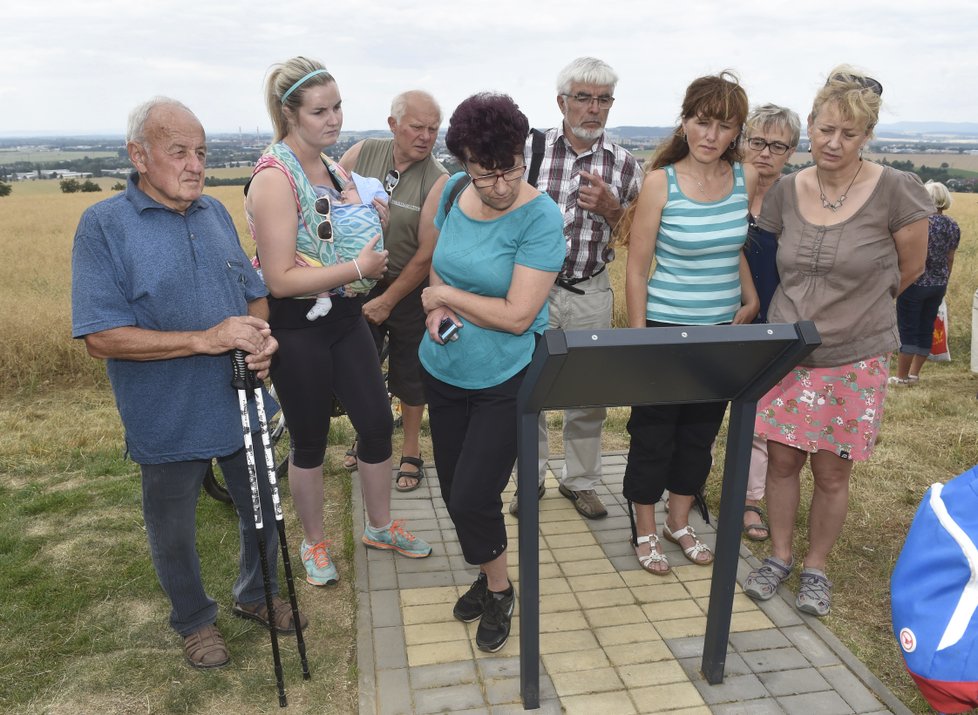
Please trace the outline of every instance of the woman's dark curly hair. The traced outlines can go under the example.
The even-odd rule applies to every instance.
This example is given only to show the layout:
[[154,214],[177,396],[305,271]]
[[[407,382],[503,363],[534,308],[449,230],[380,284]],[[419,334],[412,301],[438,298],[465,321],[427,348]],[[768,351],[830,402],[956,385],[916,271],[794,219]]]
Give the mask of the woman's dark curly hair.
[[526,139],[529,133],[529,121],[511,97],[504,94],[485,92],[473,95],[461,102],[452,114],[446,136],[446,144],[450,152],[463,163],[472,161],[489,170],[509,169],[513,166],[514,156],[523,154]]

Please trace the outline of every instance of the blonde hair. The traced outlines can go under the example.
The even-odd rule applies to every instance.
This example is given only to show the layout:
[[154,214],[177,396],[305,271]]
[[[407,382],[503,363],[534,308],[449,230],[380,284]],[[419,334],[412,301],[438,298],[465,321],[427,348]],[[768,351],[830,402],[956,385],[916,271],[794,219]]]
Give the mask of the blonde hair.
[[336,81],[320,62],[301,56],[297,56],[273,66],[268,74],[265,91],[266,104],[273,127],[273,144],[282,141],[289,132],[289,122],[286,113],[286,107],[294,114],[298,112],[306,90],[310,87],[325,85]]
[[878,81],[849,65],[843,63],[832,70],[825,84],[818,92],[813,103],[813,107],[808,119],[809,125],[814,122],[819,112],[826,104],[831,103],[837,106],[844,120],[855,122],[864,126],[866,134],[871,137],[878,120],[882,103],[881,99],[882,87]]
[[937,209],[942,212],[950,208],[952,202],[952,198],[950,193],[946,186],[942,183],[929,180],[923,185],[934,202]]

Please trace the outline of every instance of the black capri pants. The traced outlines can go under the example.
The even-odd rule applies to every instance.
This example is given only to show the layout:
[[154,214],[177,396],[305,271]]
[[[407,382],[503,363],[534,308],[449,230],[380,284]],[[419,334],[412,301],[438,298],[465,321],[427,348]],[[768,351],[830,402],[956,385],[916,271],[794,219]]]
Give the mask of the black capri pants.
[[314,468],[322,465],[326,449],[334,395],[340,400],[358,435],[358,458],[368,464],[382,463],[392,455],[393,419],[377,353],[368,325],[361,313],[363,298],[333,298],[333,306],[328,315],[309,322],[304,316],[314,301],[302,299],[270,299],[270,323],[279,348],[272,361],[270,374],[285,416],[292,442],[290,462],[300,468]]
[[[633,406],[627,428],[631,438],[626,469],[623,480],[623,495],[628,501],[645,505],[659,503],[665,490],[680,495],[692,496],[698,493],[707,480],[712,464],[711,448],[719,431],[728,402],[716,402],[653,406]],[[674,325],[647,321],[647,327],[679,327]]]
[[460,388],[438,380],[422,368],[426,391],[434,456],[442,496],[455,527],[463,556],[468,563],[480,565],[493,560],[502,554],[507,547],[501,495],[509,480],[517,457],[517,414],[516,399],[526,368],[504,382],[491,387],[473,390]]

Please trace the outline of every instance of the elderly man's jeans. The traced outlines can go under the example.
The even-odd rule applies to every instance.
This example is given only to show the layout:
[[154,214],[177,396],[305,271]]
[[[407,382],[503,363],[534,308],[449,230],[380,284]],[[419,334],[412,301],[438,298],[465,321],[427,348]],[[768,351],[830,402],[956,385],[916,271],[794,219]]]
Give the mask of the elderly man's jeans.
[[[218,605],[204,590],[196,544],[196,507],[209,461],[195,460],[141,466],[142,478],[143,512],[151,556],[160,584],[171,602],[170,624],[182,637],[216,621]],[[264,599],[263,582],[256,538],[245,452],[243,448],[231,455],[217,459],[238,514],[240,547],[239,560],[239,576],[232,590],[235,602],[253,603]],[[277,531],[266,476],[260,438],[256,433],[255,440],[264,524],[264,534],[273,594],[277,592]]]

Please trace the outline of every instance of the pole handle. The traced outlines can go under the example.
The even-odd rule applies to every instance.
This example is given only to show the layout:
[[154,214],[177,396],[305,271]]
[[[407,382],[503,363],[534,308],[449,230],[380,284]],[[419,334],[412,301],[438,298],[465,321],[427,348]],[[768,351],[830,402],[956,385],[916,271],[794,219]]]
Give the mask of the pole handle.
[[249,369],[245,361],[246,355],[245,351],[241,349],[234,349],[231,354],[233,373],[231,384],[234,389],[241,390],[247,390],[251,392],[262,386],[262,381],[257,378],[257,373]]

